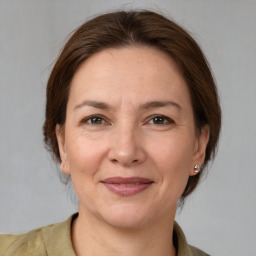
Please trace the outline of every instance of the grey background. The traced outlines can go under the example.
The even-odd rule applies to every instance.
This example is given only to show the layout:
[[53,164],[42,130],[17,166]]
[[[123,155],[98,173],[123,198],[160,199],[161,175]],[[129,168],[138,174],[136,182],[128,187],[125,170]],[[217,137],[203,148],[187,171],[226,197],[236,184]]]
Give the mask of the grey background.
[[255,255],[256,247],[256,184],[256,169],[255,165],[256,151],[256,28],[256,1],[242,0],[224,1],[190,0],[120,1],[108,0],[92,1],[46,0],[42,1],[0,0],[0,206],[0,233],[19,233],[44,225],[63,220],[77,210],[66,187],[60,183],[55,165],[51,160],[42,143],[42,126],[44,118],[45,86],[50,69],[69,33],[84,21],[95,14],[124,7],[128,9],[133,7],[148,8],[159,11],[173,18],[190,31],[202,47],[213,69],[220,93],[223,112],[223,126],[218,155],[209,170],[208,176],[196,191],[187,201],[182,211],[177,214],[177,219],[184,230],[189,242],[213,255],[229,255],[238,256]]

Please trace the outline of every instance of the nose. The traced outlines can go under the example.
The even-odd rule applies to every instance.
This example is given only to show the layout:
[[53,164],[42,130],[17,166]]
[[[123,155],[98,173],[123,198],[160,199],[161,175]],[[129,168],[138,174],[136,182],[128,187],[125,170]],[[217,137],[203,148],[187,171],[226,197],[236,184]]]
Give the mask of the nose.
[[108,157],[111,162],[121,164],[119,165],[125,166],[127,167],[136,165],[141,163],[145,160],[146,156],[145,152],[143,147],[142,138],[138,133],[135,128],[130,127],[132,128],[124,127],[126,128],[120,128],[114,131],[113,133],[112,140],[110,143],[111,144],[109,152]]

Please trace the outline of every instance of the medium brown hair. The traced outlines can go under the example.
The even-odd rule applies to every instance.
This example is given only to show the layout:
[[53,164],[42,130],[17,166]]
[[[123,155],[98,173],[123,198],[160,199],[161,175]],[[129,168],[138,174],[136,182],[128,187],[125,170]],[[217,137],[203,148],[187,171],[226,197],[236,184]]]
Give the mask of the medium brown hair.
[[196,129],[199,133],[203,126],[208,124],[210,129],[210,137],[206,150],[206,154],[204,163],[199,174],[194,176],[190,176],[187,184],[181,198],[181,201],[194,190],[199,180],[201,174],[210,159],[214,157],[219,136],[221,123],[221,113],[216,86],[206,59],[197,43],[186,31],[174,22],[157,13],[149,11],[120,11],[102,15],[92,19],[80,26],[73,34],[65,45],[56,62],[50,75],[47,86],[47,96],[44,128],[44,140],[48,150],[52,152],[54,158],[57,162],[61,161],[55,130],[56,124],[65,125],[66,110],[69,94],[71,81],[80,64],[93,54],[107,48],[112,48],[136,46],[149,46],[154,47],[168,54],[176,63],[180,69],[187,83],[191,97]]

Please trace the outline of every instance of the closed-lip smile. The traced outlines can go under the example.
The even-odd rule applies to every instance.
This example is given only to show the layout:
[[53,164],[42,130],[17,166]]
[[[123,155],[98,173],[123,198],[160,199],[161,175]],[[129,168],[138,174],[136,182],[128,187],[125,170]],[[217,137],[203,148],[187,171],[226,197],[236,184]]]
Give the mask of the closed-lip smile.
[[154,182],[151,180],[147,178],[139,177],[111,177],[105,179],[101,181],[110,191],[121,196],[131,196],[139,193],[150,187]]

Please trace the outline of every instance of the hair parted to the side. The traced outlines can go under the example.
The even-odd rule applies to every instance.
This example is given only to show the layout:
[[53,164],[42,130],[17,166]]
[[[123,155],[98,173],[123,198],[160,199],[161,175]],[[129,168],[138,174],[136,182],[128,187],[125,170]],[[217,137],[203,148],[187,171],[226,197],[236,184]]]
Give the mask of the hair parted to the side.
[[122,11],[104,14],[90,20],[79,27],[73,34],[65,45],[54,66],[51,73],[47,84],[45,122],[43,127],[44,135],[44,140],[48,150],[52,152],[54,159],[60,162],[60,156],[55,131],[56,124],[64,125],[66,116],[66,108],[69,95],[71,81],[80,64],[95,53],[107,48],[112,48],[138,46],[148,46],[157,48],[166,53],[174,60],[181,71],[188,85],[191,97],[196,129],[199,133],[203,126],[208,124],[210,129],[210,136],[206,151],[205,161],[199,174],[190,177],[181,198],[181,202],[193,191],[198,183],[201,174],[210,159],[214,157],[219,137],[221,122],[221,113],[216,86],[206,59],[203,54],[200,48],[192,37],[182,28],[174,22],[157,13],[144,10],[146,11]]

